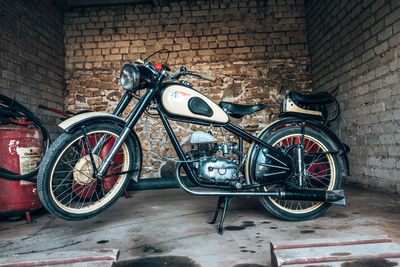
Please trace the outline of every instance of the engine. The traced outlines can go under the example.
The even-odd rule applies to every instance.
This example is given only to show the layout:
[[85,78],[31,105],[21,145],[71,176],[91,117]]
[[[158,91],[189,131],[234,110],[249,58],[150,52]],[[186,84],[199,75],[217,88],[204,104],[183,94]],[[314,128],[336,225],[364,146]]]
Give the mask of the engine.
[[[194,166],[197,172],[198,177],[201,179],[211,183],[234,184],[234,186],[238,188],[241,184],[240,180],[243,176],[240,171],[241,164],[240,163],[240,153],[238,150],[238,146],[235,142],[231,145],[223,143],[219,146],[216,138],[211,134],[199,131],[195,131],[191,136],[190,143],[192,146],[192,150],[187,153],[190,159],[199,159],[199,161],[195,162]],[[222,152],[223,157],[219,156],[217,152]],[[237,156],[232,157],[235,153]],[[231,157],[227,158],[229,154]]]

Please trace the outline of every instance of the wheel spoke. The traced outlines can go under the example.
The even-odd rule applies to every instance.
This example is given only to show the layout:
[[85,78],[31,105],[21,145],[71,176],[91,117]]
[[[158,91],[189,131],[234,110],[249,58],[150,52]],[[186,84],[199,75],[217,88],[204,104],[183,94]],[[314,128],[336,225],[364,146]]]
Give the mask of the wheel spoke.
[[92,177],[90,177],[86,174],[83,172],[79,170],[74,168],[72,165],[65,163],[67,165],[72,168],[71,172],[75,172],[75,171],[80,173],[90,179]]
[[[53,190],[53,191],[57,191],[58,188],[62,185],[63,185],[65,180],[69,178],[69,177],[72,173],[73,172],[69,172],[68,174],[58,186],[54,189]],[[54,185],[53,186],[54,188]]]

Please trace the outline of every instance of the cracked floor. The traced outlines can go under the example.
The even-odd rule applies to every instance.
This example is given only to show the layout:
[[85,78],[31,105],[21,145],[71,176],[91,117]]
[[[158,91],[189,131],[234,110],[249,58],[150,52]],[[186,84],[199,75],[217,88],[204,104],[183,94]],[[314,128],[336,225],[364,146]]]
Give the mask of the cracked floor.
[[316,238],[333,238],[366,235],[387,235],[400,244],[400,201],[398,197],[369,191],[348,185],[345,189],[348,207],[333,206],[321,217],[307,222],[284,222],[267,213],[256,198],[234,198],[226,217],[223,236],[217,234],[217,226],[206,223],[213,217],[217,197],[195,197],[177,189],[130,192],[131,198],[123,197],[104,213],[88,220],[77,222],[65,221],[44,212],[32,213],[33,223],[27,225],[25,220],[11,221],[4,217],[0,217],[0,264],[5,257],[24,255],[25,257],[36,252],[89,250],[99,248],[116,248],[120,250],[119,266],[129,266],[134,262],[138,266],[157,266],[157,262],[168,263],[173,266],[270,266],[270,252],[269,241],[274,240],[286,240]]

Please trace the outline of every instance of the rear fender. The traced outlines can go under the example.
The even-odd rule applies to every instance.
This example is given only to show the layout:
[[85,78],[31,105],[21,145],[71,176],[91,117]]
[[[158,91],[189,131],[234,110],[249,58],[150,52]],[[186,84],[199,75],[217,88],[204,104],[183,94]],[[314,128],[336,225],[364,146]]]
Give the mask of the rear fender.
[[290,127],[291,124],[300,124],[304,121],[306,125],[318,131],[327,136],[333,143],[340,152],[338,156],[341,163],[342,169],[342,174],[349,176],[349,164],[347,154],[346,155],[347,150],[345,146],[336,135],[332,130],[323,124],[314,120],[301,119],[297,118],[284,118],[286,119],[279,120],[271,124],[264,129],[261,133],[259,137],[261,139],[273,132],[275,130],[284,127]]

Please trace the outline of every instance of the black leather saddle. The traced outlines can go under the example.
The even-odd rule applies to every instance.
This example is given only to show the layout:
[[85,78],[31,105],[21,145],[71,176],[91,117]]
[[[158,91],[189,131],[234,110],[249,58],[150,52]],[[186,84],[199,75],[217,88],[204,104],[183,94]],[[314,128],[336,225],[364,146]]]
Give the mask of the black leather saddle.
[[309,95],[305,95],[292,91],[288,94],[290,94],[293,101],[302,105],[324,105],[329,104],[334,102],[334,98],[333,97],[330,93],[326,92],[322,92],[314,94]]
[[262,104],[252,105],[244,105],[236,104],[228,102],[220,102],[219,105],[227,114],[235,118],[240,118],[244,116],[245,115],[249,115],[261,110],[265,108],[266,107]]

